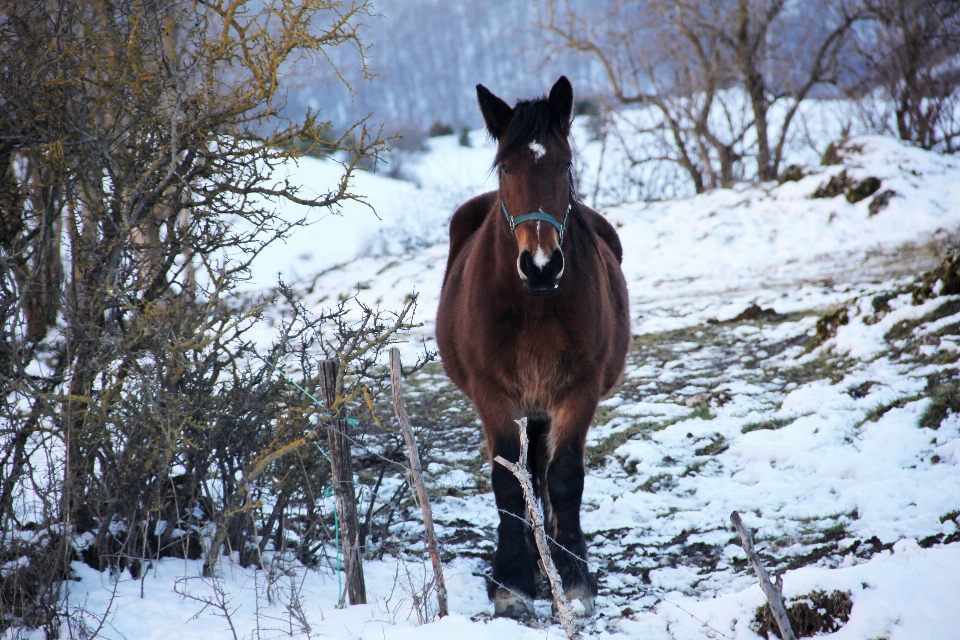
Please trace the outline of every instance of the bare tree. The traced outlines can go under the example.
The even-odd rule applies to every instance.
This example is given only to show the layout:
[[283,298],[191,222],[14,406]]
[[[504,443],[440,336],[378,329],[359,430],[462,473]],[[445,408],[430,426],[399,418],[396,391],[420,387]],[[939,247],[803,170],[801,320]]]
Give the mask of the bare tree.
[[798,105],[817,87],[833,84],[837,79],[846,36],[860,15],[842,0],[818,0],[804,3],[785,0],[726,0],[718,3],[701,0],[610,0],[588,18],[582,9],[567,0],[548,0],[540,22],[557,38],[557,49],[579,51],[600,64],[618,106],[645,105],[651,115],[640,120],[639,132],[655,134],[658,143],[646,161],[672,161],[683,167],[697,192],[751,178],[766,180],[776,178]]
[[857,39],[857,48],[866,66],[866,74],[853,88],[855,93],[869,98],[872,91],[879,87],[882,96],[881,101],[892,109],[892,123],[882,123],[901,139],[913,142],[924,148],[950,153],[957,152],[960,138],[960,4],[952,0],[863,0],[870,22]]

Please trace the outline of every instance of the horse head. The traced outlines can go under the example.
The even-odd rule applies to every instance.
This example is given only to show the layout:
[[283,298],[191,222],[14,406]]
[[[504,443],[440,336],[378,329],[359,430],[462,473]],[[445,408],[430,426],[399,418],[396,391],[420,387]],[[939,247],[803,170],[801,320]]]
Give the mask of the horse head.
[[535,100],[518,102],[513,108],[482,85],[477,85],[478,101],[488,130],[499,144],[493,167],[498,171],[501,222],[517,242],[517,270],[527,293],[535,296],[550,295],[557,292],[565,268],[562,246],[572,202],[572,151],[568,142],[573,104],[573,91],[568,79],[562,76],[551,89],[549,96]]

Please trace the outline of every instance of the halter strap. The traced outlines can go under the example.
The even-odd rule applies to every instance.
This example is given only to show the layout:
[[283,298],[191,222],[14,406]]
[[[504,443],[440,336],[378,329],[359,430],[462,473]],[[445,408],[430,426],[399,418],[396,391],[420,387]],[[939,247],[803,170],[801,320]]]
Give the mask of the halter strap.
[[520,223],[531,220],[545,221],[554,226],[559,235],[559,241],[562,246],[568,216],[572,205],[568,204],[562,223],[558,223],[555,217],[541,211],[524,214],[514,217],[509,214],[502,200],[501,201],[502,210],[509,224],[511,233],[515,238],[515,227]]

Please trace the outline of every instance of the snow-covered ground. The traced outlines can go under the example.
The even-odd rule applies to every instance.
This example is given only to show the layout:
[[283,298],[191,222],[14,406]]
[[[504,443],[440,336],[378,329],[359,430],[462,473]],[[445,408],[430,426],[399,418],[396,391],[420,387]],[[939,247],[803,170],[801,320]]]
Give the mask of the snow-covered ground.
[[[787,600],[819,590],[847,592],[853,604],[848,622],[829,637],[850,640],[954,638],[960,625],[960,415],[949,414],[936,429],[918,424],[937,390],[957,376],[960,311],[958,296],[941,296],[913,306],[909,290],[915,275],[937,263],[937,251],[960,233],[960,162],[877,137],[854,139],[841,166],[811,167],[801,181],[744,186],[671,202],[625,204],[604,210],[622,238],[635,339],[622,385],[602,405],[589,440],[583,521],[600,587],[597,615],[584,626],[586,636],[661,638],[758,638],[751,624],[763,597],[728,521],[732,510],[741,512],[769,569],[782,575]],[[418,422],[417,400],[430,396],[449,398],[450,433],[463,433],[462,443],[425,455],[432,488],[443,494],[434,505],[453,614],[421,625],[413,599],[427,579],[428,565],[409,561],[423,550],[413,509],[396,534],[406,540],[406,557],[365,563],[370,605],[335,610],[339,582],[331,571],[296,569],[277,579],[267,600],[264,574],[226,561],[219,579],[202,579],[200,563],[170,559],[157,563],[141,582],[124,574],[119,583],[76,562],[79,581],[70,584],[72,606],[85,610],[92,629],[113,600],[100,632],[104,637],[257,638],[284,636],[352,638],[507,638],[564,637],[546,602],[538,603],[539,621],[492,620],[483,577],[495,538],[496,513],[488,486],[473,471],[484,466],[478,450],[479,427],[466,402],[435,369],[411,381],[411,418]],[[308,292],[305,300],[318,308],[349,294],[387,309],[400,307],[409,293],[418,292],[420,328],[407,350],[429,345],[448,247],[435,243],[456,203],[490,186],[491,146],[475,131],[468,149],[451,137],[431,140],[431,151],[403,169],[417,184],[364,175],[357,188],[368,193],[384,222],[349,211],[332,225],[326,219],[261,258],[253,284],[269,287],[277,271]],[[851,185],[871,176],[882,181],[878,192],[852,205],[844,196],[813,198],[814,192],[843,171]],[[847,309],[847,323],[817,338],[817,318],[840,307]],[[305,182],[326,180],[324,163],[305,159],[293,173]],[[390,254],[352,256],[365,250],[390,249]],[[888,205],[873,204],[889,189]],[[756,303],[758,314],[737,317]]]

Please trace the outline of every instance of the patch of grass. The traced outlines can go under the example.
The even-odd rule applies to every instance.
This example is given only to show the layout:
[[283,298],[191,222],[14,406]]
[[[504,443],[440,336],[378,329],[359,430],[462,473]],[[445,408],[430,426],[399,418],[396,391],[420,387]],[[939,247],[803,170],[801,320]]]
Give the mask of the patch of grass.
[[887,342],[893,342],[898,340],[909,339],[912,335],[913,330],[918,326],[930,322],[935,321],[960,312],[960,300],[952,300],[942,304],[932,311],[917,319],[904,320],[896,324],[886,333],[884,337]]
[[[928,548],[938,544],[951,544],[960,541],[960,529],[957,529],[948,535],[943,533],[933,535],[919,540],[918,544],[923,548]],[[941,516],[939,520],[941,524],[951,521],[957,524],[960,517],[960,510],[953,510]]]
[[701,405],[688,415],[685,419],[691,419],[698,418],[702,420],[711,420],[716,417],[710,410],[709,405]]
[[931,401],[918,422],[920,427],[934,430],[938,429],[943,420],[951,413],[960,413],[960,380],[954,380],[948,383],[937,386],[931,395]]
[[881,312],[890,310],[889,302],[900,295],[903,291],[899,290],[882,293],[873,297],[871,303],[874,313],[877,314]]
[[695,456],[715,456],[725,451],[729,448],[729,444],[723,435],[718,434],[713,437],[709,443],[695,450]]
[[795,417],[779,418],[773,418],[756,422],[752,422],[745,425],[741,428],[741,433],[745,434],[753,431],[762,430],[777,430],[790,424],[796,420],[799,416],[793,416]]
[[688,418],[688,416],[680,416],[661,422],[645,421],[636,423],[627,428],[608,437],[587,448],[587,455],[590,460],[601,460],[612,455],[616,449],[645,431],[658,431]]
[[856,427],[859,427],[868,421],[872,422],[876,422],[884,415],[891,410],[897,408],[902,408],[911,402],[921,399],[923,396],[919,394],[915,394],[902,397],[887,403],[878,404],[868,411],[864,419],[857,423]]
[[687,477],[697,475],[701,470],[710,460],[700,460],[692,463],[686,467],[684,471],[681,475],[681,477]]
[[846,192],[846,198],[849,203],[853,204],[865,199],[878,191],[882,184],[880,179],[871,176],[852,185]]
[[669,491],[676,487],[678,483],[676,478],[670,474],[660,474],[652,476],[639,487],[640,490],[650,493],[656,493],[660,491]]
[[654,431],[659,425],[653,422],[643,421],[632,425],[622,431],[613,434],[599,441],[595,444],[588,446],[586,453],[588,461],[601,461],[607,457],[613,455],[617,448],[646,431]]
[[828,379],[834,384],[838,383],[852,370],[857,366],[858,362],[843,355],[827,354],[821,354],[816,358],[808,361],[799,366],[781,368],[778,372],[781,378],[799,385],[815,380]]
[[833,312],[826,314],[819,319],[816,324],[816,339],[818,344],[822,343],[836,335],[839,326],[846,325],[849,323],[849,317],[846,308],[841,308]]
[[938,295],[947,295],[960,293],[960,247],[954,245],[951,252],[945,257],[937,268],[922,274],[921,281],[913,292],[913,300],[915,304],[919,303],[934,296],[933,289],[938,280],[942,284]]
[[848,394],[855,399],[860,399],[867,396],[870,390],[876,383],[873,381],[866,381],[855,387],[848,390]]
[[593,427],[603,426],[611,420],[614,416],[615,408],[607,406],[599,405],[596,410],[592,424]]
[[[819,590],[791,599],[790,607],[785,605],[788,620],[796,637],[811,637],[815,635],[835,632],[845,625],[849,620],[853,605],[849,592],[836,590],[829,593]],[[779,629],[767,603],[757,609],[752,625],[754,631],[765,638],[769,638],[772,633],[776,638],[780,637]]]

